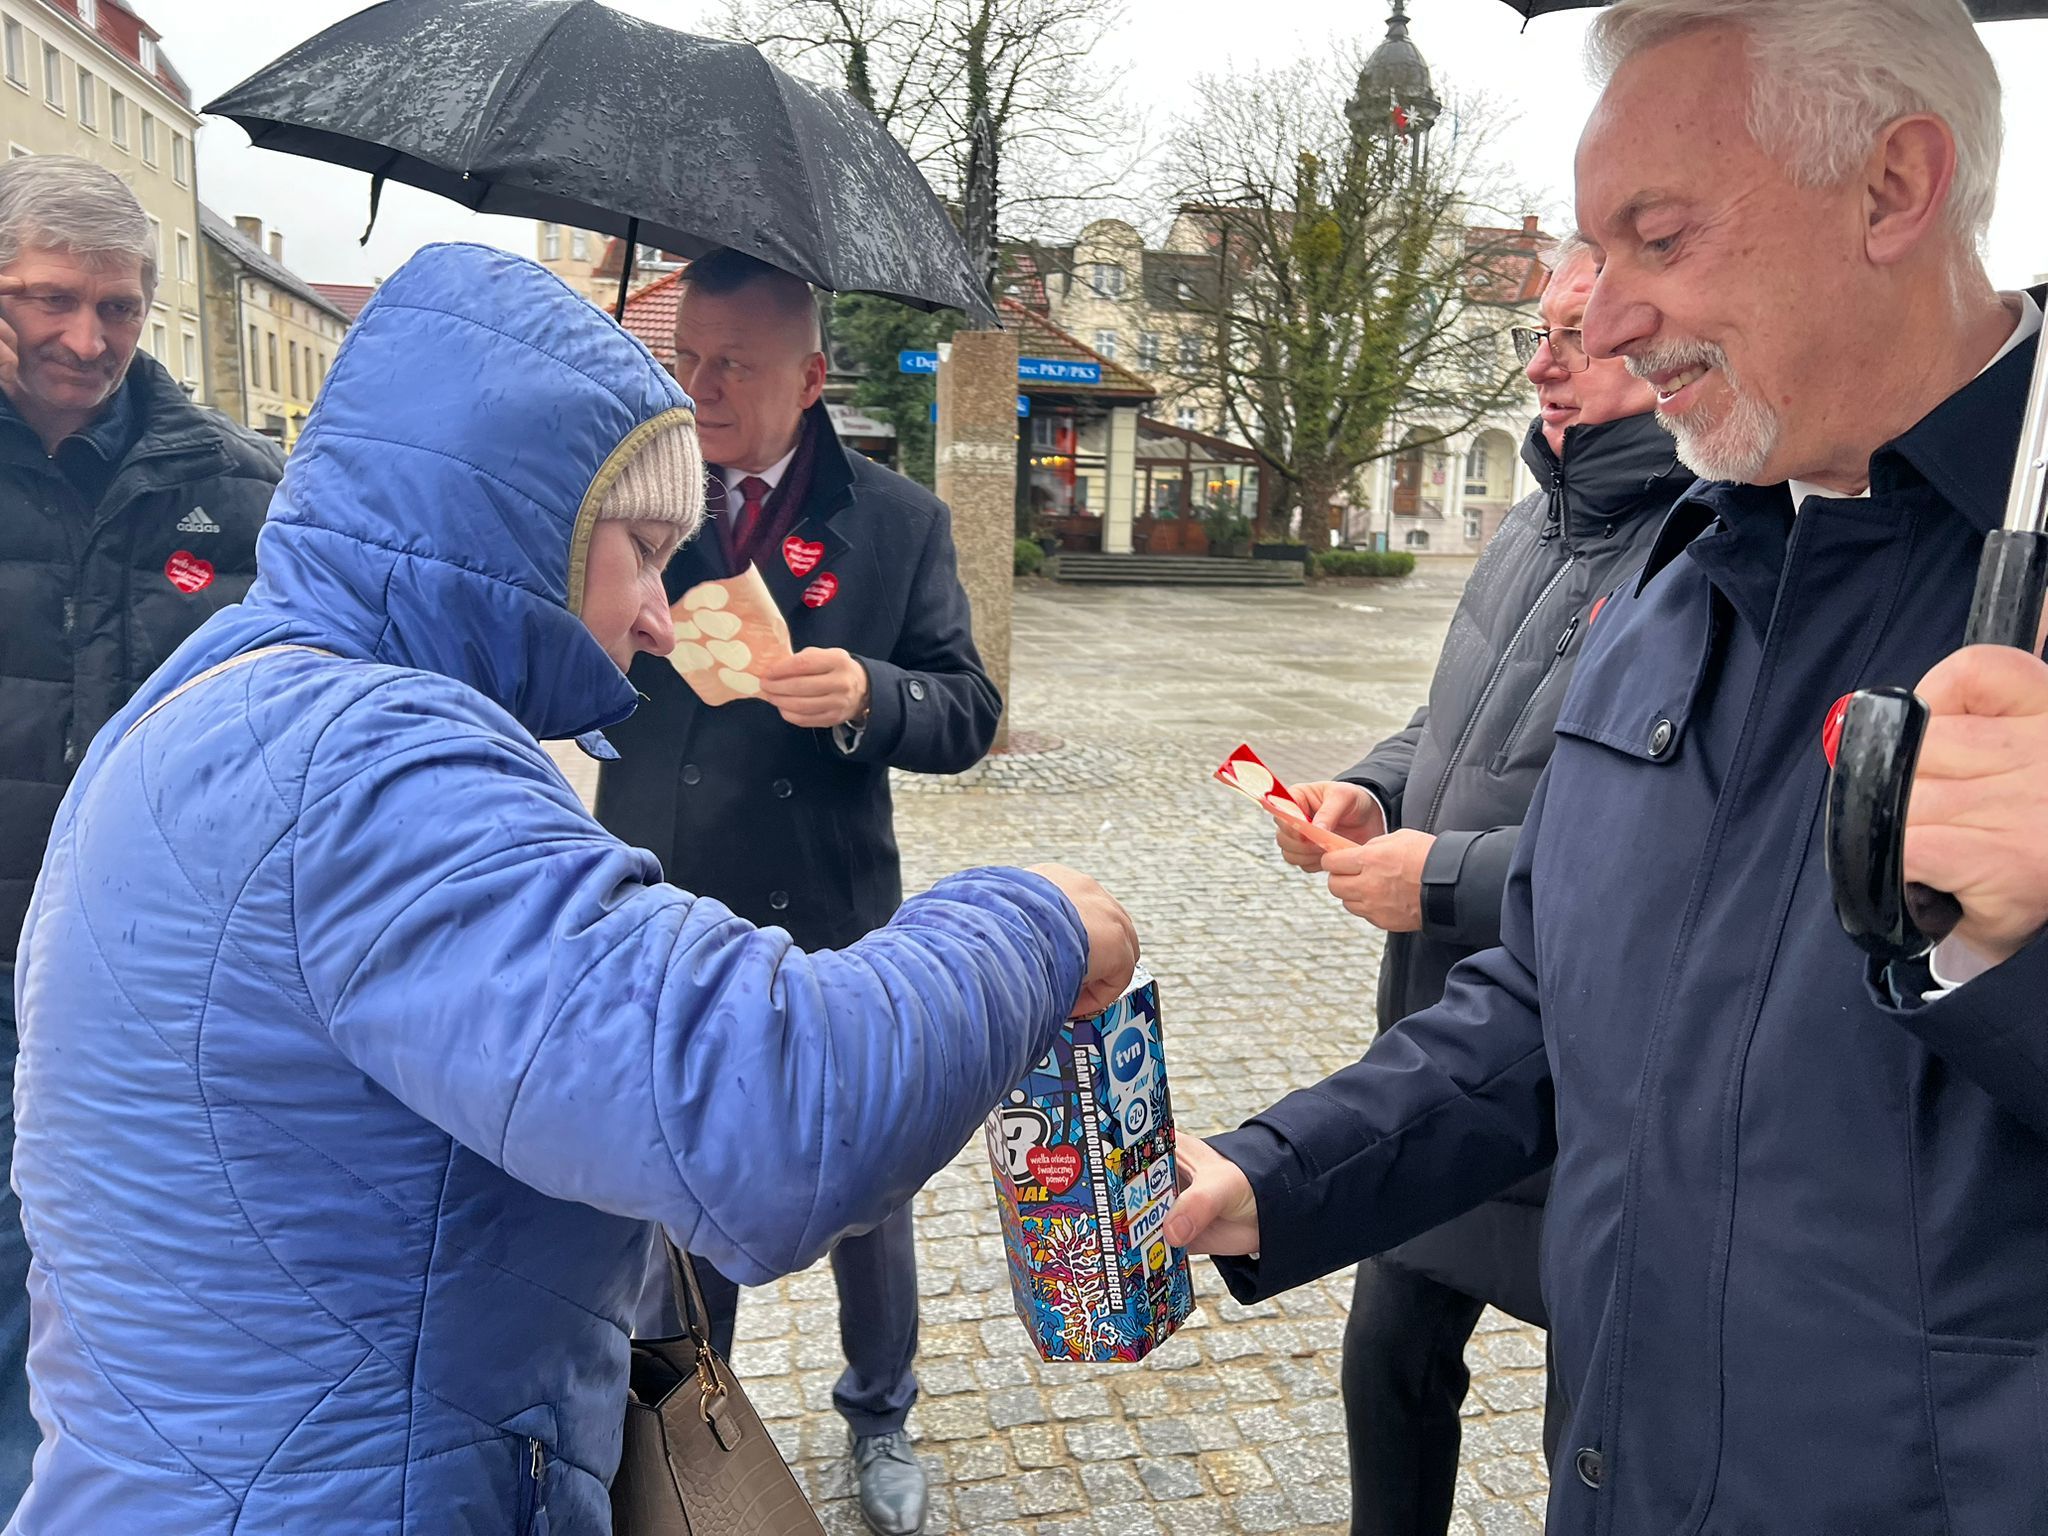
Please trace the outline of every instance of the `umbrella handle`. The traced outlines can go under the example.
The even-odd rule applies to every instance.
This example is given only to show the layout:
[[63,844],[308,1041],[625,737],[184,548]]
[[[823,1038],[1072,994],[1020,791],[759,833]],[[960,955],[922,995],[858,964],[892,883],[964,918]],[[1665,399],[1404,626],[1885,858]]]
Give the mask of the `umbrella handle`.
[[613,317],[618,322],[622,323],[628,295],[629,284],[636,263],[638,219],[630,216],[622,255],[622,268]]

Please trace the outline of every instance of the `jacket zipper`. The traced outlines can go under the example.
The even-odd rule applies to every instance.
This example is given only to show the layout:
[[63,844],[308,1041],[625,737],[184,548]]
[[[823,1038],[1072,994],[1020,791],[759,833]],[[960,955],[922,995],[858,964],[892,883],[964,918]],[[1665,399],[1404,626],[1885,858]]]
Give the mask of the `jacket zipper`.
[[1521,620],[1497,662],[1444,766],[1426,818],[1420,830],[1432,833],[1452,775],[1469,744],[1485,707],[1511,661],[1521,640],[1542,607],[1576,562],[1576,553],[1570,554],[1542,590]]
[[1488,770],[1497,775],[1504,771],[1509,755],[1524,729],[1537,703],[1554,674],[1561,664],[1580,625],[1580,616],[1573,615],[1555,646],[1552,656],[1498,750]]
[[545,1497],[545,1481],[546,1465],[545,1448],[538,1438],[528,1440],[529,1457],[528,1472],[530,1480],[529,1501],[529,1512],[522,1528],[522,1536],[547,1536],[549,1526]]

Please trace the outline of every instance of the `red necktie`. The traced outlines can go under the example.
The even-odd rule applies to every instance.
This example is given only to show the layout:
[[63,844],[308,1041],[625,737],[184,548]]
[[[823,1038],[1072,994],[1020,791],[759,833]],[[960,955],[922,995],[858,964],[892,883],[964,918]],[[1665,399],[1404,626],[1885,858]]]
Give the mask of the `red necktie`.
[[762,521],[765,503],[773,488],[758,476],[746,476],[736,484],[742,498],[742,505],[733,536],[734,550],[743,558],[756,537]]

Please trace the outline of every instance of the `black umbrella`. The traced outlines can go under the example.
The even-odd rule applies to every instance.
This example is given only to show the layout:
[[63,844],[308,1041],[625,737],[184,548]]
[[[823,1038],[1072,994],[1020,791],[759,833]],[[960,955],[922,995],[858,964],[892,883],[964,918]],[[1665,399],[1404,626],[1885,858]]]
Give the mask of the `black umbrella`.
[[371,209],[384,178],[424,188],[478,211],[538,219],[621,235],[628,255],[639,241],[690,256],[729,246],[832,291],[873,291],[927,309],[949,307],[994,320],[957,231],[917,168],[876,119],[842,92],[799,83],[747,45],[690,36],[614,11],[592,0],[385,0],[321,32],[205,107],[240,124],[258,146],[349,166],[373,175]]
[[[2021,19],[2048,17],[2048,0],[1967,0],[1969,10],[1978,21]],[[1600,8],[1607,0],[1504,0],[1511,10],[1526,18],[1567,10]]]

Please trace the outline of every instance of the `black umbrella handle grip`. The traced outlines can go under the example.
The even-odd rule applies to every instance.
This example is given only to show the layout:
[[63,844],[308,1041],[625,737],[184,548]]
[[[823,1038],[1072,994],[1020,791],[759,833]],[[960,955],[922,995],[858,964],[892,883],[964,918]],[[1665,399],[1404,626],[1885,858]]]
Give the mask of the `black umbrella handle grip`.
[[[1954,896],[1904,881],[1904,825],[1915,768],[1929,717],[1926,705],[1907,689],[1879,688],[1853,694],[1843,716],[1828,788],[1825,852],[1838,918],[1852,941],[1886,962],[1921,958],[1948,936],[1963,916]],[[1999,644],[2034,650],[2048,577],[2048,534],[2001,529],[1987,537],[1964,643]]]
[[1952,932],[1963,913],[1953,897],[1905,882],[1903,874],[1905,817],[1915,767],[1929,716],[1926,705],[1907,689],[1879,688],[1852,694],[1844,714],[1827,797],[1825,853],[1837,915],[1846,933],[1860,948],[1886,961],[1919,958]]

